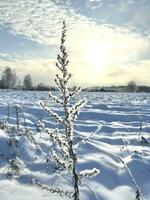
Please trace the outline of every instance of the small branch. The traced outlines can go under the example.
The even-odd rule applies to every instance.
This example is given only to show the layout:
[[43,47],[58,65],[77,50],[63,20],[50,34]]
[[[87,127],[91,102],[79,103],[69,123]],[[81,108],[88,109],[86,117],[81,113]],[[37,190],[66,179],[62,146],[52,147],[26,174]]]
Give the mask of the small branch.
[[81,87],[76,87],[74,91],[70,92],[69,95],[71,97],[73,97],[81,91]]
[[66,190],[66,191],[63,190],[56,187],[56,188],[49,187],[43,184],[41,184],[38,180],[37,183],[34,179],[34,184],[38,186],[43,190],[45,190],[52,193],[56,193],[60,195],[61,197],[65,196],[71,198],[72,198],[73,192],[71,191]]
[[59,123],[64,125],[65,123],[63,118],[62,118],[56,113],[52,111],[47,107],[42,103],[44,102],[40,102],[41,107],[52,117],[56,120],[55,121]]
[[90,133],[87,137],[76,144],[75,147],[78,151],[81,146],[82,145],[86,143],[94,134],[98,133],[98,131],[100,131],[102,126],[100,123],[95,131]]
[[100,172],[101,171],[95,168],[91,169],[86,169],[79,172],[78,176],[79,178],[88,177],[92,177],[98,175]]
[[51,94],[51,91],[49,94],[49,98],[54,101],[54,102],[59,104],[62,105],[63,105],[63,101],[58,98],[58,97]]
[[144,199],[142,192],[141,194],[140,188],[137,183],[131,171],[127,165],[122,159],[119,155],[118,157],[119,159],[123,164],[128,173],[131,178],[131,179],[134,184],[136,188],[136,190],[138,190],[142,200],[145,200],[145,197]]
[[53,142],[53,143],[58,144],[60,148],[65,155],[65,156],[69,157],[67,156],[69,155],[67,151],[68,147],[67,143],[66,143],[60,135],[60,134],[57,129],[52,130],[50,131],[49,129],[45,129],[45,130],[49,135],[51,139]]
[[69,164],[66,163],[68,162],[66,162],[59,157],[53,149],[52,151],[52,155],[53,159],[57,162],[57,164],[65,169],[69,169],[72,168],[72,163],[71,160]]
[[86,187],[87,185],[87,187],[94,196],[95,196],[96,200],[103,200],[102,198],[100,199],[99,198],[93,190],[86,182],[82,181],[82,182]]
[[79,101],[69,109],[69,116],[68,117],[73,120],[75,119],[78,114],[78,111],[86,104],[86,100],[84,99]]

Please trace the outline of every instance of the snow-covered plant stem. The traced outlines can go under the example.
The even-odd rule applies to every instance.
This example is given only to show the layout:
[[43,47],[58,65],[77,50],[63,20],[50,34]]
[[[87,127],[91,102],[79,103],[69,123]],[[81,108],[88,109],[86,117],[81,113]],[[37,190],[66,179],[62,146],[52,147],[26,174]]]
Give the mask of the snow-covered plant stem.
[[20,124],[19,119],[20,121],[19,116],[20,109],[19,105],[17,105],[15,106],[16,116],[16,120],[17,130],[19,130]]
[[136,200],[140,200],[140,196],[141,198],[141,200],[145,200],[145,198],[144,198],[139,186],[138,185],[130,169],[127,165],[122,159],[119,155],[119,160],[122,162],[130,177],[132,181],[136,188]]
[[69,88],[69,81],[71,77],[71,75],[68,71],[67,67],[69,63],[68,56],[65,45],[66,31],[66,25],[64,21],[63,24],[61,40],[60,49],[60,54],[58,54],[57,59],[56,65],[59,71],[59,74],[56,74],[55,82],[60,92],[60,98],[51,94],[50,92],[49,97],[54,102],[58,104],[63,108],[64,114],[63,116],[60,116],[56,113],[49,109],[47,105],[43,102],[40,103],[42,107],[57,123],[61,124],[64,128],[64,132],[63,137],[62,137],[60,132],[56,129],[53,131],[49,131],[49,129],[46,129],[46,131],[49,135],[51,139],[58,147],[61,152],[61,157],[59,153],[52,151],[52,155],[57,164],[70,172],[71,172],[74,190],[73,191],[73,196],[72,196],[74,200],[79,200],[79,181],[80,183],[82,177],[86,177],[95,175],[99,172],[97,169],[87,170],[80,172],[77,171],[77,160],[78,162],[76,151],[75,153],[74,136],[74,127],[73,127],[75,119],[77,118],[79,110],[85,105],[86,101],[87,100],[80,100],[76,103],[73,106],[70,102],[71,98],[78,93],[81,89],[79,86],[79,88],[75,88],[74,91],[70,91]]
[[10,115],[10,103],[8,103],[7,108],[7,123],[9,121]]
[[143,119],[141,115],[139,115],[140,124],[139,131],[139,141],[141,144],[141,145],[145,144],[149,144],[148,140],[144,137],[143,132]]

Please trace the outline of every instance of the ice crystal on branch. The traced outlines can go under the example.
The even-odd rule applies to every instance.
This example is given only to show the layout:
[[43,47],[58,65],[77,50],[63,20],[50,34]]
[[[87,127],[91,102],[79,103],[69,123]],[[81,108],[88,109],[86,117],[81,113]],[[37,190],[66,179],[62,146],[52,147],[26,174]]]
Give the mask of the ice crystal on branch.
[[79,183],[81,182],[81,178],[86,176],[87,177],[97,175],[100,171],[95,168],[91,170],[85,170],[78,173],[77,168],[78,156],[75,151],[74,136],[74,120],[78,117],[79,111],[86,103],[86,99],[80,100],[73,105],[71,103],[71,99],[77,94],[81,91],[81,87],[77,87],[72,91],[69,90],[69,82],[72,77],[68,70],[68,65],[69,63],[68,56],[65,45],[66,33],[66,25],[63,21],[62,35],[61,37],[60,52],[57,57],[56,67],[58,68],[59,72],[54,80],[59,91],[59,97],[53,95],[49,92],[49,99],[60,106],[63,110],[64,115],[60,116],[56,113],[51,110],[45,103],[41,102],[41,106],[56,122],[62,125],[64,130],[63,134],[57,129],[53,130],[45,129],[45,130],[49,135],[51,140],[55,145],[56,150],[52,150],[52,156],[58,166],[68,171],[69,175],[71,173],[72,178],[72,182],[74,190],[72,196],[74,200],[79,200]]
[[71,191],[66,190],[66,191],[63,190],[59,188],[51,188],[45,185],[40,183],[39,181],[33,180],[32,179],[32,183],[38,186],[43,190],[44,190],[48,191],[52,193],[56,193],[60,195],[61,197],[65,196],[71,198],[72,198],[73,194],[73,192]]
[[97,169],[95,168],[91,169],[87,169],[80,172],[79,175],[80,178],[85,177],[91,177],[95,176],[101,172]]

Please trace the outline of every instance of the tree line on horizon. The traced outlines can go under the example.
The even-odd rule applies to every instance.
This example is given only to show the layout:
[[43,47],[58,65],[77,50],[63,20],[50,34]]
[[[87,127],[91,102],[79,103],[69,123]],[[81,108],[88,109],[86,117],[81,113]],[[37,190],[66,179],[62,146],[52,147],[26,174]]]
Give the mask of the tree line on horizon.
[[150,86],[142,85],[137,85],[134,81],[130,81],[126,84],[128,85],[112,86],[103,86],[99,87],[99,86],[96,87],[84,88],[83,91],[88,92],[88,91],[91,92],[132,92],[136,93],[137,91],[137,93],[141,92],[150,93]]
[[[22,90],[26,90],[33,91],[31,90],[46,91],[57,91],[57,88],[55,87],[46,85],[43,83],[42,82],[36,85],[33,85],[33,82],[31,74],[29,74],[29,73],[25,75],[22,81],[17,77],[16,72],[16,71],[11,69],[10,67],[6,67],[2,72],[0,82],[0,89],[7,89]],[[150,92],[150,86],[141,85],[137,85],[134,81],[129,81],[127,85],[117,86],[107,86],[109,87],[104,86],[98,87],[100,86],[94,87],[89,87],[82,89],[82,91],[89,92]],[[74,88],[73,86],[72,89]]]
[[8,89],[25,90],[53,90],[56,88],[48,86],[43,83],[40,83],[35,86],[34,84],[33,86],[33,82],[31,74],[29,74],[29,73],[25,75],[22,81],[17,77],[16,72],[16,71],[11,69],[10,67],[6,67],[2,72],[1,78],[0,81],[0,89]]

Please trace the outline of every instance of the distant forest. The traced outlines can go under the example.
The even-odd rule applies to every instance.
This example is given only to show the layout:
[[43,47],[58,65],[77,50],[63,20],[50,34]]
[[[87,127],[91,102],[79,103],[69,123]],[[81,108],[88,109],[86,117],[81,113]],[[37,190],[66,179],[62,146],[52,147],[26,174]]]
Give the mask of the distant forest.
[[96,92],[141,92],[150,93],[150,86],[140,85],[135,85],[137,84],[133,81],[131,81],[125,86],[126,85],[118,86],[109,86],[97,87],[99,86],[95,87],[92,87],[83,89],[83,91]]
[[56,90],[55,87],[51,87],[44,84],[45,83],[40,83],[35,86],[34,84],[33,86],[33,82],[31,74],[26,74],[23,79],[24,80],[21,80],[17,77],[16,72],[17,71],[10,69],[12,68],[7,67],[2,73],[0,80],[0,89],[6,89],[23,90],[39,90],[44,91],[49,90],[53,91],[51,90]]
[[[0,78],[0,89],[5,89],[10,90],[8,89],[21,90],[26,90],[33,91],[31,90],[46,91],[57,91],[57,88],[56,88],[52,86],[45,85],[44,83],[40,83],[35,86],[34,84],[33,86],[33,82],[31,74],[26,74],[23,79],[22,81],[17,77],[16,72],[16,71],[11,69],[11,68],[8,67],[2,71],[2,74]],[[150,91],[150,86],[141,85],[137,85],[134,81],[130,81],[126,86],[104,86],[88,87],[83,89],[82,91],[91,92],[145,92],[149,93]],[[74,87],[73,87],[69,89],[72,89],[73,91]]]

